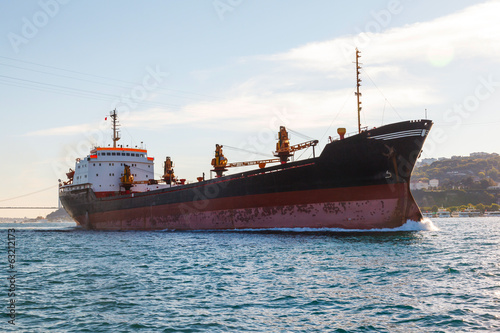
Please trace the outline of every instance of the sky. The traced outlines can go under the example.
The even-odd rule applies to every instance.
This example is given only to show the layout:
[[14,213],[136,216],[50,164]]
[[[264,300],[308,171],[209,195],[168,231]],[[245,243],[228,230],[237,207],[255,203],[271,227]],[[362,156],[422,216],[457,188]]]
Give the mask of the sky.
[[[85,157],[93,146],[112,144],[110,122],[104,119],[114,108],[118,111],[123,145],[147,147],[149,156],[155,156],[156,177],[160,177],[165,156],[172,156],[177,177],[194,180],[204,172],[208,177],[215,144],[224,144],[226,157],[233,162],[271,157],[280,124],[290,129],[292,144],[318,138],[320,151],[338,127],[345,127],[349,133],[357,130],[355,87],[355,47],[361,51],[362,126],[374,127],[405,120],[429,118],[434,121],[434,126],[424,146],[422,157],[448,157],[480,151],[500,153],[500,24],[497,17],[500,12],[500,1],[429,1],[399,0],[381,1],[281,0],[117,1],[38,0],[40,1],[0,1],[0,138],[3,142],[0,167],[3,189],[0,195],[0,207],[25,206],[57,206],[57,185],[78,157]],[[34,217],[48,214],[50,210],[2,210],[2,217]],[[297,158],[309,158],[312,150],[298,153]]]

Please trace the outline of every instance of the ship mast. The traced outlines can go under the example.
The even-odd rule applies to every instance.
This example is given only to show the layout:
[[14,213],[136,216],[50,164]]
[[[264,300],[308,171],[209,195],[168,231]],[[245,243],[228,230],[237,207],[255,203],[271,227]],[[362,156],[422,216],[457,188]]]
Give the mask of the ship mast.
[[119,132],[117,128],[119,125],[118,123],[116,109],[112,110],[114,111],[111,111],[110,116],[112,118],[113,136],[113,148],[116,148],[116,143],[119,139],[120,140]]
[[361,105],[360,96],[363,95],[359,92],[360,82],[363,81],[359,78],[360,72],[361,67],[359,62],[360,54],[361,53],[356,47],[356,71],[357,85],[355,94],[357,97],[357,105],[358,125],[358,133],[362,133],[361,132],[360,113],[362,108]]

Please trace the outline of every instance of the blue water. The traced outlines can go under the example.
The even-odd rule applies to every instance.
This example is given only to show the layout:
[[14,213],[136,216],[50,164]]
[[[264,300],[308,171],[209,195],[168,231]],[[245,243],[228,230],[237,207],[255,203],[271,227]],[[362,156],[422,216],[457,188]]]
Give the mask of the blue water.
[[[445,332],[500,331],[500,217],[436,219],[426,225],[414,228],[428,230],[391,232],[281,231],[195,232],[97,232],[80,230],[70,223],[0,224],[4,255],[0,256],[2,308],[0,331],[41,332],[351,332]],[[8,323],[8,293],[7,228],[16,228],[16,308],[15,326]]]

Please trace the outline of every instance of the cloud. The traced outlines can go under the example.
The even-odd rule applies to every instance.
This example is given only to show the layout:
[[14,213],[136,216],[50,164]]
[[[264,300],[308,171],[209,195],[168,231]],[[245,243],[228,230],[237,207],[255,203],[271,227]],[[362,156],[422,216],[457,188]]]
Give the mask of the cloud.
[[75,125],[59,127],[52,128],[46,129],[30,132],[25,134],[25,136],[60,136],[73,135],[78,134],[87,133],[95,129],[95,126],[88,124],[81,124],[79,125]]
[[[363,66],[362,74],[363,108],[365,115],[369,119],[384,113],[386,109],[395,109],[397,114],[391,113],[396,120],[414,118],[415,112],[434,105],[447,103],[444,91],[443,77],[457,75],[453,69],[436,74],[435,69],[445,69],[455,61],[486,59],[498,63],[500,51],[500,24],[496,16],[500,11],[500,1],[492,1],[469,7],[461,11],[426,22],[385,29],[375,33],[360,33],[356,35],[342,36],[331,40],[309,43],[282,53],[244,58],[223,68],[208,69],[190,73],[197,80],[212,80],[215,71],[221,78],[228,75],[240,78],[240,84],[222,88],[227,99],[211,100],[189,103],[176,110],[156,108],[124,114],[121,120],[125,126],[157,130],[170,126],[186,125],[206,128],[239,131],[268,125],[271,119],[284,110],[290,115],[288,120],[294,127],[311,128],[320,128],[340,114],[339,123],[352,122],[356,117],[356,109],[353,91],[355,84],[354,53],[356,45],[361,49]],[[89,124],[56,128],[32,132],[27,135],[67,135],[86,132],[94,128]]]
[[346,68],[346,63],[354,58],[354,49],[358,46],[363,52],[363,59],[372,66],[407,62],[422,63],[433,63],[436,56],[455,56],[459,58],[487,58],[499,62],[498,54],[500,50],[500,22],[497,17],[500,10],[500,2],[492,1],[465,8],[467,9],[427,22],[417,23],[401,27],[392,28],[378,33],[363,32],[356,35],[339,37],[328,41],[310,43],[281,54],[271,55],[267,59],[278,62],[284,61],[298,68],[336,73],[340,76],[344,76],[350,73]]

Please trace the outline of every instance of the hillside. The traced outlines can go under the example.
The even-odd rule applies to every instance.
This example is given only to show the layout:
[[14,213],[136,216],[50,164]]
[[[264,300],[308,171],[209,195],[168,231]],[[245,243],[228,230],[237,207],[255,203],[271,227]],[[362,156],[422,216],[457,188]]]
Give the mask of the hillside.
[[[445,158],[437,159],[425,159],[417,164],[412,175],[412,182],[418,182],[428,185],[419,189],[413,188],[412,193],[419,206],[423,207],[438,206],[449,207],[473,204],[493,205],[500,203],[500,189],[496,186],[500,181],[500,156],[495,153],[490,154],[484,153],[471,153],[468,157],[454,156],[449,159]],[[435,187],[430,187],[429,180],[433,180],[437,179],[439,184]],[[436,184],[435,180],[431,183]]]
[[484,153],[471,153],[469,157],[455,156],[449,159],[441,159],[433,161],[431,164],[420,163],[413,171],[412,180],[417,181],[428,181],[431,179],[435,179],[439,180],[439,189],[452,189],[456,188],[467,189],[485,189],[500,182],[500,155],[495,153],[490,154]]
[[59,209],[51,213],[46,216],[46,219],[50,221],[71,220],[72,220],[70,216],[68,214],[63,208],[59,208]]

